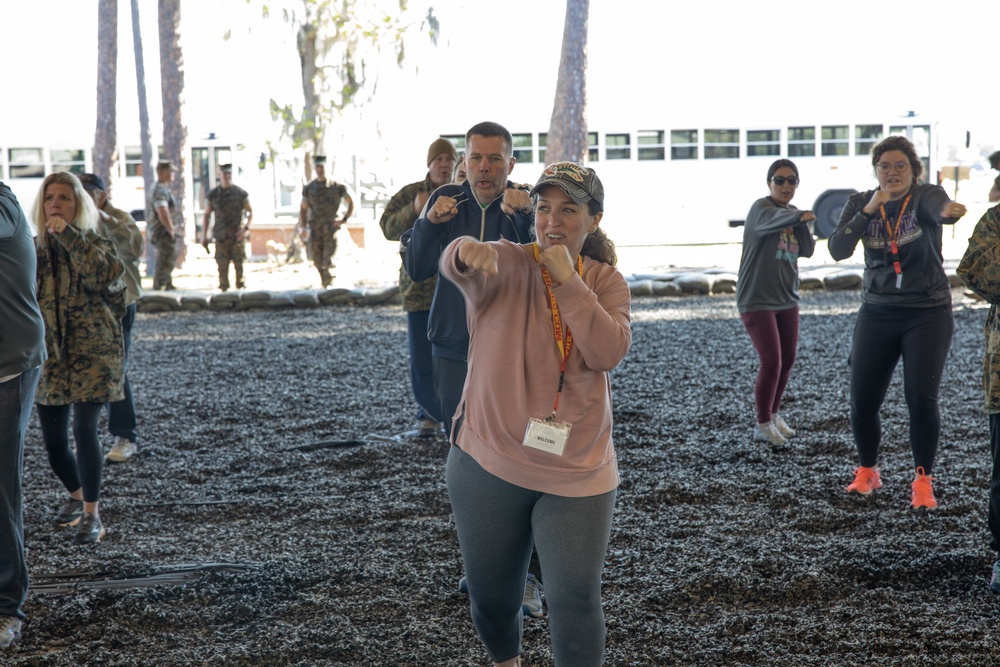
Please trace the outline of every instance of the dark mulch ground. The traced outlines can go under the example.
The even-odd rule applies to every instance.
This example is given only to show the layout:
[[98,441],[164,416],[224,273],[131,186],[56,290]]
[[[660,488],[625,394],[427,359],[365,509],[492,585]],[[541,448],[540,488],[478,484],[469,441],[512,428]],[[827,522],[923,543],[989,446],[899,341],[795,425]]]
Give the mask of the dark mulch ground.
[[[111,533],[95,548],[81,548],[49,523],[64,495],[49,468],[34,424],[25,460],[27,540],[34,584],[23,641],[1,656],[4,665],[488,665],[468,618],[467,599],[456,591],[461,568],[443,480],[446,445],[439,441],[381,442],[367,434],[393,435],[412,427],[403,314],[393,306],[268,312],[143,314],[138,320],[131,375],[141,411],[142,447],[134,461],[107,468],[102,511]],[[901,386],[895,382],[885,408],[884,489],[865,501],[843,493],[856,461],[847,421],[846,361],[858,294],[817,292],[803,297],[800,353],[783,412],[801,435],[780,451],[751,441],[754,356],[730,296],[635,300],[634,345],[615,374],[616,440],[623,478],[604,579],[608,665],[991,665],[1000,660],[996,600],[985,587],[992,558],[987,548],[985,502],[989,476],[987,429],[978,383],[984,310],[956,293],[956,334],[942,394],[943,434],[935,483],[941,510],[916,514],[909,508],[910,458]],[[527,621],[523,653],[532,667],[551,665],[547,621]],[[89,582],[153,575],[190,578],[141,587],[99,588]],[[367,443],[346,447],[327,446],[352,439]],[[184,564],[202,567],[192,573],[176,572]],[[77,582],[61,593],[58,583]]]

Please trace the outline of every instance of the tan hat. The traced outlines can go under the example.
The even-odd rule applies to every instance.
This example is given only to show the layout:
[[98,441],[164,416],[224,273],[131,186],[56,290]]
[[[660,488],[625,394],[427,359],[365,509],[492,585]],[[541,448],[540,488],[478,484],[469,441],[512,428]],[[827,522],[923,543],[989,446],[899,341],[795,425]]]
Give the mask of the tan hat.
[[451,141],[442,137],[433,141],[428,150],[427,159],[427,166],[429,166],[438,155],[444,153],[450,155],[453,160],[457,160],[457,153],[455,148]]
[[168,169],[172,171],[178,171],[177,167],[173,163],[172,161],[166,160],[161,160],[157,165],[156,169],[159,170]]

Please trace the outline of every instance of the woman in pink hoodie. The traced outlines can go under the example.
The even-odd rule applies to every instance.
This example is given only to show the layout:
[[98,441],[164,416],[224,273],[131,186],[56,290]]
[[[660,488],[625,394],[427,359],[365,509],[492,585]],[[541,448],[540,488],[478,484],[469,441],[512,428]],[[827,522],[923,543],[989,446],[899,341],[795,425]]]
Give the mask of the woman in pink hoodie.
[[536,243],[480,242],[470,236],[457,239],[446,248],[440,263],[441,275],[456,284],[466,298],[470,335],[469,372],[456,423],[457,436],[447,463],[447,482],[463,556],[474,624],[495,665],[520,665],[522,593],[533,541],[545,581],[555,664],[582,667],[602,664],[606,631],[601,603],[601,579],[619,476],[613,447],[610,372],[621,362],[630,347],[630,291],[618,269],[613,245],[599,227],[603,214],[604,190],[595,172],[570,161],[548,166],[530,193],[535,199]]

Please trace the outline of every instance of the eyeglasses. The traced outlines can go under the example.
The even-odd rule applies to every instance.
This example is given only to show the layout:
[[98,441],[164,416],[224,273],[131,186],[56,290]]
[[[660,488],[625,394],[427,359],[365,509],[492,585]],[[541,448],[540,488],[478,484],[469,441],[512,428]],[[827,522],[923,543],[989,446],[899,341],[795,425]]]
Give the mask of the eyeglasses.
[[894,163],[883,162],[879,162],[876,166],[879,173],[889,173],[891,169],[898,173],[904,173],[910,168],[909,162],[905,161],[899,161]]
[[782,176],[774,176],[771,180],[776,184],[780,186],[784,185],[787,182],[790,186],[795,186],[799,183],[799,179],[797,177],[793,176],[786,177]]

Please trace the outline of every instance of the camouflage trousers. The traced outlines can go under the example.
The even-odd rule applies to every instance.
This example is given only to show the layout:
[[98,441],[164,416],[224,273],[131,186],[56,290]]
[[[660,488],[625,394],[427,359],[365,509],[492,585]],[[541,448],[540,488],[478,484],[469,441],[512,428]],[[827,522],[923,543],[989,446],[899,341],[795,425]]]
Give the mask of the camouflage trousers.
[[177,256],[176,241],[165,232],[154,232],[152,242],[156,250],[156,264],[154,273],[153,290],[160,290],[165,289],[170,290],[174,289],[172,282],[172,274]]
[[319,273],[323,287],[328,287],[332,281],[330,270],[332,263],[332,258],[336,251],[337,244],[334,228],[323,228],[316,230],[311,230],[308,241],[309,249],[313,262]]
[[233,240],[229,241],[222,241],[216,240],[215,247],[215,256],[219,273],[219,286],[222,291],[228,290],[230,286],[229,275],[229,264],[232,263],[234,268],[236,288],[241,289],[245,287],[243,264],[246,258],[245,242]]

